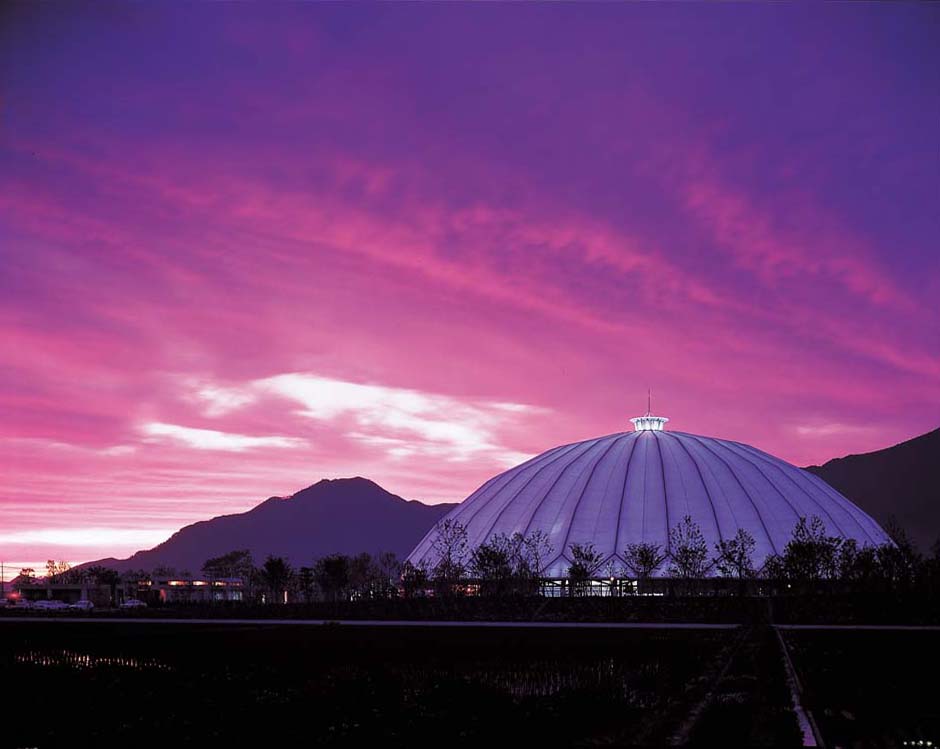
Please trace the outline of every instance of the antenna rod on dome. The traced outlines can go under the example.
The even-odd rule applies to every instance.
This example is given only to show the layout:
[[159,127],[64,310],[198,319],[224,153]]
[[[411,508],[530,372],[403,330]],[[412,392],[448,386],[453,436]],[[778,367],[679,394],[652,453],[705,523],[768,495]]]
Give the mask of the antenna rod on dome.
[[633,424],[636,431],[664,431],[664,424],[670,420],[665,417],[653,416],[651,406],[651,388],[648,388],[648,404],[647,412],[642,416],[629,419]]

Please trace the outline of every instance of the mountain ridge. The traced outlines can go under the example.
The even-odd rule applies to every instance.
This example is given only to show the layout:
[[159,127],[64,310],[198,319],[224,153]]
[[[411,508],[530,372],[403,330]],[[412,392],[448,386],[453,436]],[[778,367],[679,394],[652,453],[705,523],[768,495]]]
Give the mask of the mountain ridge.
[[940,428],[879,450],[832,459],[821,465],[808,466],[804,469],[820,477],[868,513],[883,526],[893,521],[904,530],[921,550],[926,552],[940,536]]
[[[307,565],[324,554],[392,551],[403,560],[431,527],[457,503],[430,505],[396,496],[369,479],[358,477],[323,479],[288,496],[271,496],[245,512],[221,515],[184,526],[155,547],[137,552],[124,560],[111,557],[84,563],[78,567],[101,565],[123,570],[163,566],[198,573],[206,559],[237,549],[248,548],[258,563],[269,554],[284,556],[295,566]],[[940,537],[940,428],[876,451],[834,458],[822,464],[805,467],[851,500],[883,526],[894,520],[924,552]]]
[[310,565],[315,558],[332,553],[356,554],[364,551],[372,553],[392,551],[402,560],[434,524],[453,507],[453,503],[429,505],[392,494],[371,480],[359,476],[349,478],[323,479],[286,497],[271,496],[245,512],[221,515],[184,526],[153,548],[139,551],[124,560],[111,557],[83,563],[80,567],[103,565],[119,571],[165,567],[197,573],[207,559],[238,549],[248,548],[258,563],[269,554],[284,556],[295,566]]

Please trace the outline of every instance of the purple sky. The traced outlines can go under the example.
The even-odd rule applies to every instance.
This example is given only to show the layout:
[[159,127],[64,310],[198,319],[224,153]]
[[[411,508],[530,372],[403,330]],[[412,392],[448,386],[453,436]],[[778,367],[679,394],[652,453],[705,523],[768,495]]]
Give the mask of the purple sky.
[[927,4],[732,4],[61,5],[25,3],[0,9],[0,479],[0,556],[16,563],[55,556],[73,561],[150,546],[187,521],[246,509],[268,495],[290,493],[323,477],[366,475],[401,495],[430,502],[460,500],[493,473],[557,444],[622,430],[645,406],[646,388],[676,429],[746,441],[800,465],[890,444],[940,426],[940,168],[940,7]]

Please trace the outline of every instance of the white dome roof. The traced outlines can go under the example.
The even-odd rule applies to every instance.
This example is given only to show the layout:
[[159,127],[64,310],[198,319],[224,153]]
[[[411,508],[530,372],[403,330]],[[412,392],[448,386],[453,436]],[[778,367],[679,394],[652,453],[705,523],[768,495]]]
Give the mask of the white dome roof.
[[[769,554],[782,552],[799,518],[819,516],[830,535],[856,540],[860,546],[883,544],[890,539],[870,516],[818,477],[755,448],[737,442],[663,430],[662,423],[637,425],[638,430],[556,447],[489,480],[446,516],[465,526],[472,549],[497,534],[545,532],[553,549],[544,575],[563,578],[571,562],[570,545],[589,542],[605,557],[602,568],[612,561],[622,565],[624,549],[631,543],[650,542],[669,548],[668,531],[687,514],[699,525],[712,554],[716,542],[733,537],[743,527],[755,538],[754,563],[759,568]],[[434,566],[436,529],[430,531],[409,556],[409,561]]]

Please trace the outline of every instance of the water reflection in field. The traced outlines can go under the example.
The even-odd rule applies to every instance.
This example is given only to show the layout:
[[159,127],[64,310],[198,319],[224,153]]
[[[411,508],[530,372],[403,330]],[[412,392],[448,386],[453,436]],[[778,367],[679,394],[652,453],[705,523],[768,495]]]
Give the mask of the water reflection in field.
[[[82,725],[90,746],[139,745],[139,737],[156,735],[166,726],[173,726],[172,745],[243,745],[246,727],[265,731],[265,745],[420,747],[452,742],[456,746],[517,743],[565,746],[576,744],[662,744],[690,705],[703,697],[701,688],[733,640],[731,631],[646,631],[461,628],[272,627],[259,624],[240,626],[38,624],[6,625],[16,647],[0,650],[0,685],[15,685],[16,694],[52,693],[70,696],[52,715],[40,701],[23,703],[9,738],[14,746],[62,745],[76,725]],[[105,705],[115,720],[87,721]],[[591,721],[571,720],[571,716],[591,713]],[[239,719],[218,720],[221,712]]]
[[76,669],[117,668],[139,671],[168,671],[172,670],[169,665],[155,659],[148,659],[123,656],[108,656],[85,653],[64,649],[50,651],[46,650],[31,650],[14,654],[14,661],[18,664],[46,667],[64,667]]
[[658,669],[658,663],[628,663],[621,659],[606,657],[582,662],[562,661],[551,659],[473,667],[463,663],[463,668],[448,674],[448,668],[401,668],[400,672],[405,687],[414,686],[420,689],[428,681],[438,681],[444,676],[493,690],[517,699],[549,697],[570,692],[600,691],[614,699],[624,700],[633,705],[644,700],[642,695],[653,687]]

